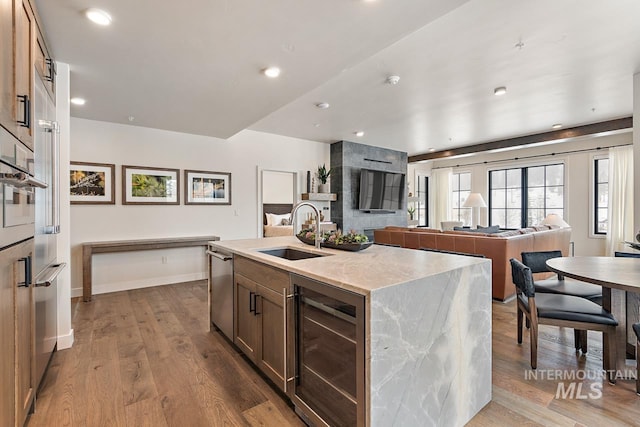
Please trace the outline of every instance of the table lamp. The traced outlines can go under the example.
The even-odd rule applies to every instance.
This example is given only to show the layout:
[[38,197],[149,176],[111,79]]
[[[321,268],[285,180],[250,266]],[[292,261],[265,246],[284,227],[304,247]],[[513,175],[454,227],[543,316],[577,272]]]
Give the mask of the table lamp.
[[549,225],[556,226],[562,228],[568,228],[571,226],[566,222],[565,222],[561,216],[555,213],[550,213],[539,223],[542,225]]
[[472,208],[472,222],[471,226],[476,228],[479,222],[480,214],[480,209],[487,206],[481,194],[479,193],[470,193],[468,197],[464,203],[462,207],[468,208]]
[[[549,213],[540,223],[540,225],[545,225],[556,226],[560,228],[570,228],[570,225],[559,215],[555,213]],[[575,256],[575,243],[570,240],[571,256]]]

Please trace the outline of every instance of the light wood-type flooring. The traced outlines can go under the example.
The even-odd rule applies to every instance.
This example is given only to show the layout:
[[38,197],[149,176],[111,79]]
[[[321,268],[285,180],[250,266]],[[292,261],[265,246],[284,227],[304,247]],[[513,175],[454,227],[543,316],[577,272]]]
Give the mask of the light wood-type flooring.
[[[76,301],[72,304],[75,341],[73,348],[56,352],[40,391],[36,412],[28,421],[28,427],[87,426],[208,426],[229,425],[252,426],[303,426],[291,408],[220,334],[208,331],[206,282],[201,281],[93,296],[91,304]],[[635,393],[635,382],[622,379],[613,387],[600,377],[601,347],[599,334],[590,335],[591,348],[586,356],[573,351],[573,331],[541,326],[538,372],[557,369],[571,372],[586,370],[589,376],[599,378],[577,381],[583,388],[571,398],[556,398],[559,379],[525,379],[525,373],[529,371],[529,347],[527,333],[522,347],[516,344],[515,303],[493,303],[493,400],[468,424],[472,426],[583,426],[640,425],[640,398]],[[595,395],[601,390],[601,398],[588,398]]]

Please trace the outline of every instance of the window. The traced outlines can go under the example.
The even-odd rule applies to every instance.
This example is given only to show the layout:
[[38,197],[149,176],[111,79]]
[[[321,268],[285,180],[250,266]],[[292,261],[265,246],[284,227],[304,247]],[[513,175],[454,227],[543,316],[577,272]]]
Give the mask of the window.
[[429,225],[428,207],[429,193],[428,195],[429,183],[429,178],[426,176],[418,176],[417,181],[416,195],[418,199],[416,210],[416,217],[414,218],[418,220],[418,226],[423,226],[425,227]]
[[564,218],[564,164],[558,164],[489,171],[489,217],[490,225],[499,225],[503,228],[515,229],[539,224],[549,213],[556,213]]
[[608,193],[609,171],[609,162],[608,158],[596,158],[594,161],[594,176],[595,180],[594,185],[594,229],[594,234],[601,235],[606,235],[608,230]]
[[452,212],[451,219],[454,220],[463,221],[464,225],[471,225],[471,208],[466,208],[462,207],[470,193],[471,187],[471,173],[456,173],[452,174]]

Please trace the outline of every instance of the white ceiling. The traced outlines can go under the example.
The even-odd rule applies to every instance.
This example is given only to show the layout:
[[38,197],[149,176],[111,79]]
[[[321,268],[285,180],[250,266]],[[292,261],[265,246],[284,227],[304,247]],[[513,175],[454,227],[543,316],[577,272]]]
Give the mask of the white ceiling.
[[[177,0],[35,0],[55,58],[71,65],[71,95],[86,98],[86,106],[72,108],[72,116],[127,124],[129,115],[135,117],[134,125],[226,138],[246,128],[329,143],[344,139],[408,152],[412,155],[459,146],[546,131],[556,122],[567,127],[629,116],[633,108],[633,74],[640,72],[640,2],[636,0],[321,0]],[[84,18],[82,12],[91,6],[106,9],[114,19],[110,27],[98,27]],[[283,72],[276,80],[265,78],[259,70],[277,64]],[[508,93],[500,98],[493,95],[493,88],[506,85]],[[384,83],[388,75],[400,75],[397,86]],[[316,102],[330,102],[329,110],[316,109]],[[353,135],[358,129],[366,133],[361,139]]]

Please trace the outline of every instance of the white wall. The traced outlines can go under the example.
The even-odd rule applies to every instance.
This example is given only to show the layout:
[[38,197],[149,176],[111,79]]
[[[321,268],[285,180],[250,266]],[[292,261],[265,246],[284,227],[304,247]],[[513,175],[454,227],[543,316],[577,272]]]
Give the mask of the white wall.
[[294,173],[265,170],[264,169],[262,179],[262,203],[279,204],[291,204],[295,202],[293,194],[294,192]]
[[[302,177],[304,170],[314,170],[320,164],[329,162],[329,144],[246,130],[226,140],[154,129],[74,118],[71,118],[71,161],[110,163],[116,164],[116,205],[71,205],[71,221],[72,281],[73,295],[80,295],[82,286],[81,244],[85,242],[170,237],[215,235],[225,240],[257,237],[258,207],[257,172],[259,168],[275,170],[297,170]],[[143,206],[121,205],[121,165],[161,167],[197,170],[231,172],[232,206],[196,206],[183,204],[171,206]],[[206,267],[200,248],[94,255],[93,268],[93,286],[96,293],[204,278]],[[184,201],[182,174],[179,197]]]
[[[488,202],[488,170],[517,166],[526,166],[556,162],[565,164],[565,221],[573,227],[571,239],[575,245],[575,256],[592,256],[605,255],[605,240],[603,236],[593,236],[591,232],[592,214],[591,203],[593,178],[592,173],[593,159],[595,155],[607,154],[607,150],[599,150],[561,154],[561,152],[576,151],[592,148],[628,144],[632,143],[632,132],[598,137],[586,137],[567,142],[495,153],[482,153],[467,157],[438,160],[422,164],[415,164],[408,170],[411,177],[419,172],[426,175],[430,168],[443,167],[452,167],[454,172],[470,172],[472,179],[472,192],[480,192]],[[488,224],[488,209],[481,209],[480,224]],[[534,158],[523,159],[530,156],[537,156]],[[485,161],[493,163],[484,164]]]
[[70,72],[68,64],[57,63],[56,96],[56,119],[59,125],[60,185],[60,232],[57,236],[57,262],[64,262],[68,265],[58,276],[57,282],[58,312],[58,349],[62,350],[72,346],[74,338],[73,330],[71,326],[71,276],[70,227],[69,186],[69,182],[66,178],[69,174],[70,136]]

